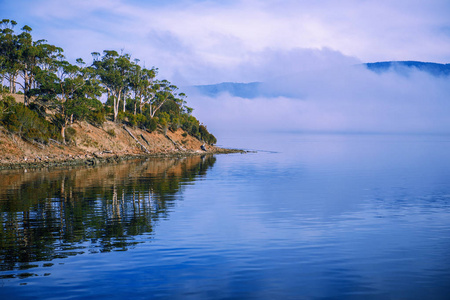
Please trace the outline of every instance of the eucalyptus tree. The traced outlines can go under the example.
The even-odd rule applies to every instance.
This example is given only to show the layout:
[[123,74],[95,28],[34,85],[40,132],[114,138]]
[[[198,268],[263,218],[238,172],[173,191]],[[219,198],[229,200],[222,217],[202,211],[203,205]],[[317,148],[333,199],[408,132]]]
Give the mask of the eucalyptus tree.
[[9,85],[9,93],[16,93],[16,86],[15,82],[18,75],[18,46],[17,35],[14,34],[14,27],[18,24],[15,20],[3,19],[0,23],[0,62],[1,84],[4,78],[8,81]]
[[19,34],[19,41],[22,41],[19,52],[19,74],[22,78],[22,81],[16,81],[17,84],[21,86],[24,93],[24,104],[28,105],[30,101],[31,89],[36,87],[36,75],[41,71],[49,71],[54,63],[64,58],[63,54],[63,49],[46,43],[45,39],[29,43],[26,31],[22,38]]
[[53,63],[48,69],[39,71],[36,78],[40,86],[33,90],[36,97],[46,108],[52,111],[51,117],[54,123],[60,127],[62,140],[65,142],[65,131],[69,123],[71,123],[75,114],[81,116],[88,114],[89,111],[102,104],[95,98],[101,95],[101,91],[96,81],[91,79],[92,70],[83,67],[85,63],[80,59],[77,60],[78,65],[73,65],[62,59],[53,61]]
[[96,71],[97,74],[100,79],[102,85],[113,98],[113,103],[114,121],[117,121],[117,117],[119,112],[119,106],[120,100],[124,93],[127,87],[129,82],[128,78],[132,67],[129,54],[123,54],[119,55],[116,51],[110,50],[105,50],[103,55],[100,59],[100,55],[97,51],[92,53],[94,58],[93,67]]
[[132,64],[130,75],[128,79],[129,81],[129,86],[134,95],[134,115],[136,115],[137,111],[137,103],[141,104],[142,94],[142,68],[138,65],[139,60],[135,58],[135,62],[136,63]]
[[129,77],[129,86],[133,93],[134,99],[134,115],[137,111],[137,105],[139,105],[139,111],[142,115],[142,109],[149,99],[152,99],[151,93],[153,88],[153,85],[158,69],[154,68],[150,69],[143,68],[138,65],[138,60],[135,60],[135,64],[133,64],[132,71]]
[[13,29],[17,22],[5,19],[0,22],[2,25],[2,29],[0,39],[0,44],[1,62],[2,70],[10,84],[9,93],[16,93],[16,84],[22,88],[24,95],[24,104],[28,105],[30,97],[30,90],[34,87],[36,75],[42,67],[51,64],[52,61],[62,55],[62,49],[52,45],[47,44],[45,40],[33,41],[31,34],[32,29],[26,25],[21,29],[23,32],[16,36]]
[[158,110],[162,107],[167,100],[174,98],[174,94],[178,88],[170,83],[170,82],[166,80],[157,81],[146,91],[145,98],[145,102],[149,104],[149,113],[151,118],[153,118]]

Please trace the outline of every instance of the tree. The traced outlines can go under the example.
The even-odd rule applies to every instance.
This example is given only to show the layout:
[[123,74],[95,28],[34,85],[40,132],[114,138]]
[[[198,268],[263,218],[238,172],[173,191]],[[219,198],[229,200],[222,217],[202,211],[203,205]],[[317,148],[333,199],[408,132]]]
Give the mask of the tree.
[[[17,23],[4,18],[0,23],[2,28],[0,36],[0,64],[2,76],[6,77],[9,82],[9,93],[16,93],[16,84],[22,88],[24,95],[24,104],[28,106],[30,97],[30,90],[34,87],[35,81],[35,75],[42,69],[46,69],[51,64],[53,60],[59,58],[62,54],[63,50],[55,46],[47,44],[45,40],[33,41],[31,34],[32,29],[25,25],[22,29],[22,33],[18,35],[14,35],[14,27]],[[18,80],[20,75],[21,80]]]
[[96,86],[97,82],[89,80],[89,76],[92,70],[83,68],[84,63],[81,59],[77,59],[80,66],[73,65],[64,60],[54,61],[52,66],[47,70],[42,70],[38,73],[37,78],[40,87],[34,90],[35,94],[42,103],[49,109],[53,110],[52,118],[54,123],[58,124],[61,130],[61,136],[64,142],[66,136],[65,132],[67,125],[73,121],[74,115],[86,115],[99,101],[92,98],[100,95],[100,90]]
[[145,102],[149,104],[149,113],[151,118],[153,118],[157,112],[168,99],[174,98],[174,92],[179,89],[175,85],[171,85],[169,81],[165,80],[161,80],[163,81],[158,81],[150,87],[147,90],[144,98]]
[[136,116],[137,108],[137,104],[139,104],[139,111],[142,115],[142,108],[146,103],[146,99],[150,99],[144,97],[149,94],[153,86],[154,79],[157,73],[157,69],[155,68],[149,69],[143,68],[138,65],[139,60],[135,59],[135,62],[132,66],[129,78],[129,85],[134,97],[134,113]]
[[4,19],[0,22],[1,27],[0,34],[0,71],[2,78],[1,83],[4,77],[9,83],[9,93],[16,93],[15,86],[16,79],[18,75],[18,44],[17,37],[14,33],[14,27],[18,24],[14,20]]
[[115,51],[105,49],[103,57],[99,59],[100,54],[96,52],[92,53],[94,59],[93,66],[97,74],[101,81],[101,83],[107,91],[113,98],[113,105],[114,121],[117,121],[117,117],[119,112],[119,106],[120,100],[128,84],[128,77],[132,66],[130,60],[130,56],[127,54],[120,55]]

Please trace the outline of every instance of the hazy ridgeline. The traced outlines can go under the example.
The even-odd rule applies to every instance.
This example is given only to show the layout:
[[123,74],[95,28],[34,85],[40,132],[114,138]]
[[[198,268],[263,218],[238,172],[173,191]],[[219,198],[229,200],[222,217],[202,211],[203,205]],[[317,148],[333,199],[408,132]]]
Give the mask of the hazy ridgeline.
[[[198,93],[192,102],[199,116],[206,121],[215,132],[238,134],[243,131],[276,131],[358,133],[377,133],[440,134],[450,132],[450,120],[448,116],[450,109],[450,78],[447,73],[434,73],[400,63],[389,68],[369,69],[366,65],[338,66],[330,68],[322,68],[294,73],[288,76],[276,77],[266,81],[247,84],[232,84],[203,86],[192,88],[192,93]],[[439,65],[444,67],[448,69],[448,65]]]

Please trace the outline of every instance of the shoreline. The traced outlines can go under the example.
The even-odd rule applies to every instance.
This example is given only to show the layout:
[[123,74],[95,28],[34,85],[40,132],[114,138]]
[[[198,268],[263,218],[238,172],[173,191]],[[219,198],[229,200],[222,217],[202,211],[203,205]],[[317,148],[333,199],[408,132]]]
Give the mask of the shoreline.
[[90,154],[86,154],[84,158],[81,158],[73,156],[69,156],[58,159],[46,158],[41,161],[28,161],[23,159],[21,160],[8,163],[0,162],[0,170],[36,169],[59,167],[84,166],[93,166],[109,164],[117,164],[125,161],[136,160],[151,158],[180,158],[205,155],[228,154],[238,153],[243,154],[248,153],[248,151],[238,149],[216,148],[217,149],[202,152],[196,151],[179,151],[165,152],[146,154],[126,154],[122,155],[116,154],[111,154],[107,155],[94,153]]
[[137,128],[129,127],[109,121],[98,127],[83,121],[72,124],[74,133],[67,145],[51,139],[45,144],[28,140],[8,131],[0,125],[0,170],[17,169],[34,169],[63,166],[79,166],[83,165],[92,166],[101,164],[114,163],[134,159],[142,159],[154,157],[187,157],[192,156],[237,153],[246,153],[245,150],[221,148],[213,145],[208,145],[180,129],[165,132],[160,128],[152,132]]

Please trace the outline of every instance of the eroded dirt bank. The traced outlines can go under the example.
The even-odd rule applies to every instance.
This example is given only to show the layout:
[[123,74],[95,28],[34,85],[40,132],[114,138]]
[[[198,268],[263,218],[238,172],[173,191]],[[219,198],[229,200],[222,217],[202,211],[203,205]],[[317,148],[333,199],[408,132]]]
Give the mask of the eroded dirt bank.
[[18,136],[10,133],[0,126],[0,169],[31,168],[36,168],[49,166],[70,165],[112,163],[133,158],[159,156],[166,157],[202,155],[208,153],[234,153],[243,151],[231,149],[225,149],[205,144],[206,151],[201,149],[203,143],[197,139],[186,134],[181,128],[174,132],[167,130],[166,136],[160,129],[150,133],[144,130],[121,125],[108,121],[98,128],[86,122],[80,122],[70,126],[75,130],[71,142],[65,145],[51,139],[47,145],[24,140]]

